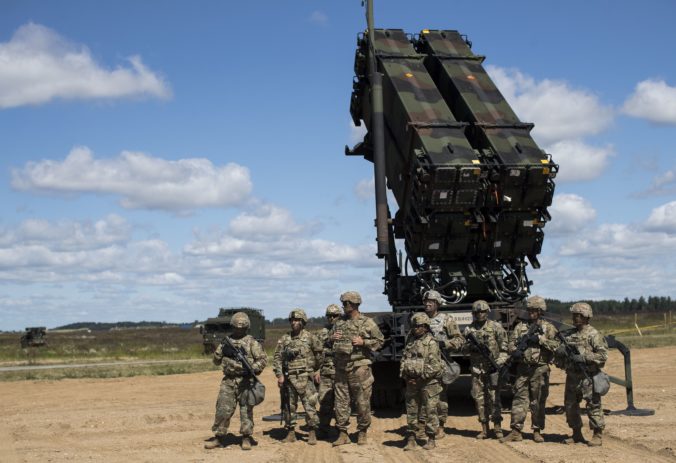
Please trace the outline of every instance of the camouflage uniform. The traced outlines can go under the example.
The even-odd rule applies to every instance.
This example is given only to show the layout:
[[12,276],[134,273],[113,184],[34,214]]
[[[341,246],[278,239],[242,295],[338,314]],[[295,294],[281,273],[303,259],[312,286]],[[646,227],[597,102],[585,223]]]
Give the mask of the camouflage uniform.
[[317,413],[317,392],[313,380],[314,372],[318,369],[322,353],[322,348],[315,336],[303,328],[298,335],[294,336],[290,333],[286,333],[279,339],[274,353],[273,364],[273,371],[278,378],[284,375],[283,368],[283,359],[288,358],[288,376],[285,380],[284,387],[288,387],[291,412],[289,417],[285,416],[285,427],[292,432],[295,427],[297,419],[296,411],[298,402],[300,399],[306,414],[306,423],[311,430],[315,430],[320,422]]
[[443,368],[438,342],[434,338],[431,333],[427,332],[419,338],[410,333],[402,357],[400,365],[400,375],[406,382],[406,391],[405,395],[407,418],[407,430],[409,435],[415,434],[421,414],[424,414],[425,428],[426,435],[433,439],[439,425],[438,414],[438,404],[443,388],[440,379]]
[[[335,368],[335,411],[336,425],[341,432],[346,432],[348,427],[351,408],[351,397],[357,409],[357,427],[359,431],[366,431],[370,425],[371,421],[370,401],[374,379],[371,368],[373,354],[383,346],[384,338],[380,330],[374,321],[360,313],[357,318],[338,320],[329,333],[330,337],[336,332],[342,332],[342,339],[333,343],[333,349]],[[360,336],[365,341],[363,346],[353,346],[351,341],[354,336]]]
[[334,416],[334,407],[335,399],[334,388],[335,368],[332,348],[329,339],[329,333],[332,326],[333,325],[329,324],[314,334],[323,349],[322,361],[320,367],[320,381],[318,387],[319,415],[319,427],[324,431],[328,431],[331,421]]
[[[478,352],[471,349],[467,342],[464,348],[470,355],[472,383],[471,393],[476,405],[479,421],[485,425],[489,419],[498,427],[502,420],[500,408],[495,406],[496,394],[496,386],[491,384],[490,378],[491,364]],[[479,343],[486,345],[498,364],[502,364],[506,360],[507,336],[500,323],[492,320],[486,320],[482,325],[476,321],[466,327],[463,333],[465,339],[471,332],[475,335]]]
[[523,358],[516,363],[516,375],[513,387],[514,394],[511,413],[511,428],[521,432],[528,412],[531,411],[531,426],[534,431],[542,431],[545,427],[545,405],[549,390],[550,364],[553,360],[554,352],[558,345],[555,338],[557,330],[552,324],[542,319],[530,323],[519,322],[515,327],[510,336],[509,349],[510,354],[515,351],[520,340],[528,331],[532,323],[537,323],[541,328],[542,334],[538,345],[529,345],[523,353]]
[[[223,343],[217,347],[213,355],[213,363],[222,367],[224,376],[222,380],[216,405],[216,414],[212,430],[217,438],[224,438],[227,434],[231,418],[243,391],[249,388],[251,379],[243,377],[245,372],[241,363],[235,359],[222,355]],[[260,344],[251,335],[247,335],[238,339],[230,337],[231,342],[235,348],[243,348],[247,360],[257,375],[264,369],[267,363],[267,356]],[[240,402],[240,433],[245,437],[250,437],[253,433],[253,406]]]
[[[574,430],[578,430],[582,428],[581,412],[579,404],[583,398],[586,402],[586,412],[589,419],[590,428],[595,431],[601,431],[605,428],[601,400],[601,396],[593,391],[592,385],[570,359],[557,355],[557,366],[565,367],[566,377],[564,403],[568,425]],[[599,372],[604,366],[608,356],[607,351],[608,347],[603,335],[590,325],[586,325],[579,331],[573,328],[563,333],[564,338],[572,345],[576,346],[585,361],[585,366],[590,378]]]
[[[451,315],[441,312],[437,312],[434,317],[430,317],[430,330],[433,337],[443,345],[443,353],[449,358],[450,353],[458,350],[462,348],[464,341],[457,324]],[[448,400],[447,393],[448,385],[441,384],[442,390],[439,397],[437,410],[439,426],[443,428],[448,415]]]

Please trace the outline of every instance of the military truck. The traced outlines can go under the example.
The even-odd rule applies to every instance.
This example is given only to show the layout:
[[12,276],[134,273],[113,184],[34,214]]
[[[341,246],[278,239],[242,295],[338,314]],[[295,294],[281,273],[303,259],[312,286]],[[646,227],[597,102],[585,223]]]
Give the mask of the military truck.
[[220,308],[217,317],[207,319],[200,329],[203,339],[203,351],[205,355],[212,354],[225,336],[231,335],[232,328],[230,321],[233,315],[238,312],[245,312],[249,317],[251,325],[249,330],[249,334],[262,343],[265,338],[265,319],[262,311],[254,308]]
[[27,327],[22,335],[20,339],[20,344],[22,348],[36,347],[40,347],[46,345],[46,327]]
[[[352,148],[345,146],[345,155],[363,157],[374,164],[377,256],[384,261],[384,290],[393,312],[370,313],[387,338],[374,363],[374,406],[388,406],[401,401],[403,388],[397,373],[411,314],[424,309],[422,295],[431,288],[441,293],[445,301],[440,310],[453,314],[461,330],[472,321],[471,304],[478,299],[486,300],[492,308],[491,317],[511,331],[520,316],[525,318],[524,302],[532,286],[525,267],[540,268],[537,258],[543,243],[545,225],[551,218],[547,209],[552,203],[558,166],[535,142],[530,134],[534,124],[520,121],[482,65],[486,57],[473,53],[471,41],[456,30],[423,30],[412,35],[401,29],[374,29],[372,0],[366,0],[367,31],[357,36],[350,110],[354,125],[367,127],[364,139]],[[627,388],[628,411],[634,414],[629,350],[610,335],[609,346],[618,348],[625,357],[625,379],[610,379]],[[393,214],[386,199],[388,187],[397,202]],[[468,361],[460,356],[456,358],[467,372]],[[403,250],[397,248],[397,240],[403,240]]]

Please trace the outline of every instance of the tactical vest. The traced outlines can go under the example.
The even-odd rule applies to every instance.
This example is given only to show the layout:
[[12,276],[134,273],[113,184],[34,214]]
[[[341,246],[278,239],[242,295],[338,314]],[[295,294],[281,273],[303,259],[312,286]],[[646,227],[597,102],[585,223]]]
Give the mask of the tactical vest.
[[338,320],[332,329],[336,332],[340,331],[342,335],[341,339],[333,342],[333,349],[335,365],[339,365],[344,366],[351,363],[361,365],[366,365],[371,363],[371,354],[369,349],[365,345],[361,346],[352,346],[352,338],[356,336],[367,337],[367,332],[366,325],[373,322],[367,317],[361,315],[356,319]]
[[[238,340],[230,337],[228,338],[236,349],[243,348],[247,361],[252,365],[254,364],[255,360],[252,353],[252,348],[251,346],[252,342],[258,342],[250,335],[246,335]],[[231,377],[238,377],[242,374],[237,372],[241,371],[241,364],[238,360],[224,356],[221,361],[221,365],[223,370],[224,376]]]
[[[568,343],[576,347],[581,355],[586,357],[590,354],[596,353],[592,344],[592,340],[596,339],[600,347],[604,348],[606,343],[603,337],[596,329],[589,325],[586,325],[582,330],[578,332],[577,329],[572,329],[563,334]],[[586,365],[588,373],[592,376],[600,371],[606,363],[604,362],[600,365],[598,365],[587,362]],[[567,361],[566,364],[566,370],[568,373],[577,371],[573,362]]]
[[[536,345],[529,345],[523,353],[523,363],[530,365],[542,365],[551,363],[553,359],[553,352],[538,344]],[[527,333],[530,327],[529,323],[521,322],[516,325],[512,334],[515,346],[519,344],[520,338]],[[541,319],[540,324],[543,332],[549,339],[553,338],[556,329],[551,323]]]
[[312,350],[312,336],[307,330],[302,330],[297,337],[293,337],[287,333],[282,337],[282,350],[281,348],[282,360],[286,356],[288,363],[288,369],[290,373],[301,373],[303,372],[312,373],[316,362],[314,353]]
[[321,345],[323,350],[323,359],[322,363],[320,367],[320,374],[324,376],[335,375],[335,368],[333,354],[333,350],[331,346],[327,343],[329,337],[329,333],[330,329],[326,327],[315,333],[316,338]]

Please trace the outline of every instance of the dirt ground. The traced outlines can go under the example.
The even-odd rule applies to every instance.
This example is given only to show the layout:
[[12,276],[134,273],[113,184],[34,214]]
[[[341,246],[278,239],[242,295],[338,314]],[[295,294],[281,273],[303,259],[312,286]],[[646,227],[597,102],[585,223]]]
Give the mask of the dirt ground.
[[[462,390],[451,398],[451,415],[446,424],[447,435],[433,451],[402,452],[402,441],[406,416],[393,411],[376,412],[369,435],[370,443],[365,446],[351,445],[333,448],[329,442],[321,441],[315,446],[309,446],[302,440],[293,444],[282,444],[283,434],[278,422],[263,421],[262,417],[279,412],[279,398],[273,376],[269,368],[262,375],[268,390],[267,400],[255,410],[257,446],[250,452],[241,451],[236,433],[239,429],[238,412],[233,419],[231,445],[227,448],[204,450],[204,441],[209,438],[216,396],[220,379],[218,372],[167,376],[139,377],[120,379],[87,379],[46,382],[0,382],[0,462],[72,462],[91,461],[122,462],[190,462],[235,461],[245,463],[310,461],[324,463],[342,462],[371,463],[484,461],[499,462],[672,462],[676,459],[676,347],[636,350],[632,352],[636,407],[655,409],[655,415],[646,417],[608,416],[603,448],[590,448],[582,444],[564,445],[562,441],[569,431],[562,414],[548,414],[545,435],[547,442],[538,445],[529,439],[531,430],[527,427],[527,439],[520,443],[501,444],[495,440],[479,441],[474,438],[479,428],[468,392]],[[563,403],[563,374],[554,368],[548,406],[553,411]],[[619,410],[626,408],[625,390],[614,384],[604,400],[604,408]],[[622,357],[614,350],[606,371],[619,376],[622,371]],[[509,422],[508,410],[504,412],[505,424]],[[303,440],[307,433],[301,428]]]

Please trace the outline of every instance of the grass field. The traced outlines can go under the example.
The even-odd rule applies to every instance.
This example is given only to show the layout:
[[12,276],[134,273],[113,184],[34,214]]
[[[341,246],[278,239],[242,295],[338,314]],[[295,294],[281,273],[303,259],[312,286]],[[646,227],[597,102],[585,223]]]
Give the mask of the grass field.
[[[97,363],[121,361],[193,360],[185,362],[168,364],[105,366],[81,368],[77,367],[26,371],[0,372],[0,381],[17,380],[55,380],[65,378],[75,378],[92,377],[99,378],[190,373],[218,369],[210,361],[210,356],[203,355],[202,338],[198,330],[169,327],[101,331],[47,332],[47,345],[33,350],[34,358],[29,359],[30,350],[20,348],[19,340],[22,333],[0,333],[0,366],[17,366],[29,364],[29,360],[36,365]],[[631,348],[643,348],[676,345],[676,330],[671,331],[664,327],[664,318],[662,314],[648,314],[637,318],[640,327],[655,327],[642,330],[642,337],[635,328],[633,315],[615,316],[599,316],[593,319],[593,324],[605,334],[617,332],[617,338]],[[282,334],[288,331],[288,327],[267,327],[264,347],[271,361],[276,342]],[[318,330],[319,326],[309,326],[310,331]]]

